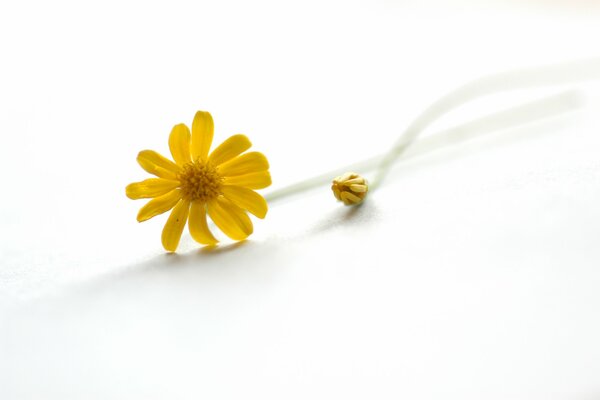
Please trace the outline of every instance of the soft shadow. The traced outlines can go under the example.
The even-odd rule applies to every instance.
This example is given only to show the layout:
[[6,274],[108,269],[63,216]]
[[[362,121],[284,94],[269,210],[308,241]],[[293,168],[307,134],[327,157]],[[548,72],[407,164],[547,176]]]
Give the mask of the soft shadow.
[[245,240],[223,245],[221,244],[216,245],[199,247],[185,252],[177,252],[160,254],[157,258],[163,263],[170,265],[176,265],[194,258],[199,259],[210,256],[214,256],[227,253],[238,249],[252,245],[253,241],[247,239]]
[[[204,261],[208,259],[224,255],[243,248],[246,248],[253,245],[252,240],[245,240],[223,245],[205,246],[189,250],[190,251],[159,254],[137,265],[143,265],[147,268],[161,267],[170,268],[186,265],[190,265],[195,261]],[[211,264],[204,263],[199,265],[199,266]]]
[[[157,254],[144,260],[116,267],[110,272],[64,286],[56,295],[61,298],[83,297],[89,300],[104,298],[108,293],[112,296],[118,293],[132,295],[137,292],[148,292],[148,288],[154,288],[160,292],[173,290],[182,285],[188,289],[195,287],[199,290],[206,290],[215,286],[227,287],[245,281],[251,282],[256,279],[271,279],[279,273],[280,266],[285,264],[281,243],[273,240],[258,243],[247,240],[241,242],[195,249],[182,253],[173,253]],[[46,299],[54,297],[45,295],[41,297]]]
[[250,245],[252,243],[249,239],[237,242],[226,245],[222,245],[208,246],[202,247],[194,251],[187,253],[191,258],[192,256],[199,257],[209,257],[218,256],[223,254],[228,253],[246,246]]
[[378,210],[374,202],[368,200],[368,196],[365,201],[359,205],[355,206],[341,206],[326,216],[318,223],[315,226],[308,230],[307,235],[312,235],[331,231],[353,225],[359,224],[363,226],[366,224],[370,224],[379,219],[379,215]]

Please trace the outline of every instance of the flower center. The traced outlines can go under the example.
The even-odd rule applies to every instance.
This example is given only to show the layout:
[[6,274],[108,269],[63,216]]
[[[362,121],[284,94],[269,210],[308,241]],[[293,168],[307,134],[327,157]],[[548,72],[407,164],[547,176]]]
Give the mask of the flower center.
[[183,165],[183,170],[178,176],[181,186],[180,186],[183,198],[192,201],[198,200],[205,201],[215,198],[221,194],[220,190],[222,178],[213,166],[200,160]]

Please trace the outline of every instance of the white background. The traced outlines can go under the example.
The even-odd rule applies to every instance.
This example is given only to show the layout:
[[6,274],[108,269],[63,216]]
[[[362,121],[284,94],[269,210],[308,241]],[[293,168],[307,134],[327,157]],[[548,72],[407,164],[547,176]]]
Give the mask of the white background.
[[[175,123],[190,123],[196,109],[210,110],[216,121],[215,143],[234,133],[245,133],[269,157],[275,188],[385,151],[418,113],[442,94],[473,78],[509,69],[599,56],[600,7],[596,1],[537,1],[528,2],[411,1],[197,2],[67,2],[5,1],[0,4],[0,175],[3,185],[0,215],[0,397],[4,399],[237,399],[241,398],[600,399],[600,87],[597,82],[577,85],[588,101],[581,110],[485,137],[397,165],[387,182],[360,208],[351,211],[334,202],[328,186],[273,204],[265,221],[256,221],[254,235],[244,244],[225,242],[216,250],[199,249],[185,232],[177,255],[165,255],[159,242],[165,215],[139,225],[134,219],[143,202],[126,199],[123,187],[147,176],[135,162],[137,151],[148,148],[167,154],[168,133]],[[466,107],[438,122],[428,133],[549,92],[525,91]]]

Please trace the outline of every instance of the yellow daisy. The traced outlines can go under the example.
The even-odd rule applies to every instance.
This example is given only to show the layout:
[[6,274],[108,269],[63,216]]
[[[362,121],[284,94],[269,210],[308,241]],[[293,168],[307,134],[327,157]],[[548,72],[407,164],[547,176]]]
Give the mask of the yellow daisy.
[[253,225],[247,213],[249,212],[261,219],[265,217],[268,209],[265,199],[252,189],[263,189],[271,184],[268,161],[262,153],[256,152],[243,153],[251,147],[251,143],[245,135],[238,134],[228,138],[209,154],[214,134],[214,123],[210,112],[198,111],[193,120],[191,133],[186,124],[179,124],[173,127],[169,139],[169,146],[174,162],[151,150],[141,151],[136,159],[143,169],[157,177],[130,184],[126,188],[126,194],[130,199],[152,198],[149,202],[141,208],[137,216],[137,221],[142,222],[172,209],[162,233],[162,243],[165,250],[173,252],[177,249],[186,221],[192,238],[203,245],[214,245],[218,242],[207,226],[207,214],[221,231],[234,240],[245,240],[253,231]]

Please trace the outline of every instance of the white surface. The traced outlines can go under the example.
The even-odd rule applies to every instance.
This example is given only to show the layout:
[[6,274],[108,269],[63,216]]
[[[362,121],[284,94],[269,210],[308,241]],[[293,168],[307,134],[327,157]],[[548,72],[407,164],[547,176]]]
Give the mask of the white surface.
[[[272,205],[267,220],[257,221],[251,241],[200,251],[185,233],[178,255],[163,255],[159,239],[164,217],[138,225],[134,219],[140,204],[124,197],[124,185],[147,176],[135,163],[136,152],[147,147],[166,153],[168,132],[174,123],[189,122],[197,108],[211,110],[216,121],[216,141],[244,131],[269,158],[276,187],[383,151],[419,111],[446,91],[473,78],[509,68],[596,56],[600,27],[597,7],[538,2],[520,9],[517,2],[477,4],[464,2],[417,5],[402,2],[206,3],[3,3],[0,7],[0,133],[0,165],[5,189],[0,211],[0,395],[2,399],[322,398],[591,399],[600,397],[600,246],[599,84],[579,85],[589,100],[582,111],[502,132],[396,166],[389,180],[359,209],[352,210],[336,205],[327,187]],[[470,105],[436,124],[439,129],[544,93],[540,91]]]

